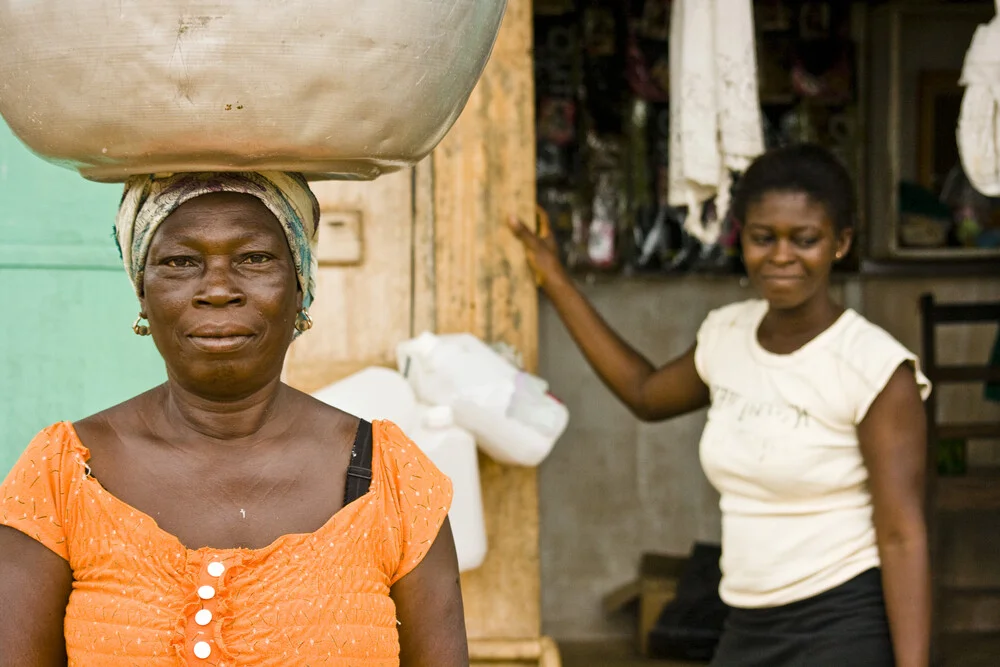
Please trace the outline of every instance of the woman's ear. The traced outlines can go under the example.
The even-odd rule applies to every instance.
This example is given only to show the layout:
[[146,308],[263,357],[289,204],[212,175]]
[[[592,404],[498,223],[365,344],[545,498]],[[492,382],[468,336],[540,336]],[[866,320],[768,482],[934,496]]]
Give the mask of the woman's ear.
[[304,295],[300,285],[297,289],[297,303],[296,312],[300,312],[303,308],[304,299]]
[[137,295],[140,305],[140,313],[145,319],[146,308],[145,297],[144,280],[145,276],[144,272],[140,272],[137,278],[137,284],[138,286]]
[[840,231],[838,234],[836,251],[835,252],[835,257],[837,261],[844,259],[850,251],[853,240],[853,230],[849,228]]

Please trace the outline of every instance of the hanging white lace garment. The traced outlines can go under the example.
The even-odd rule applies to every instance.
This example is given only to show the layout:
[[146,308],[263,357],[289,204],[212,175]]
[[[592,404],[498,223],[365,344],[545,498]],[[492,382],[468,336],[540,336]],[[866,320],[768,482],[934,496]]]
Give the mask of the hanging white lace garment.
[[[962,101],[957,132],[958,147],[963,168],[970,182],[979,192],[991,196],[1000,196],[1000,16],[989,23],[978,27],[966,56],[960,82],[966,89]],[[1000,0],[996,0],[997,12],[1000,14]]]
[[[764,150],[758,93],[752,0],[672,0],[670,46],[670,112],[669,205],[689,207],[684,229],[704,244],[714,244],[720,237],[723,217],[729,209],[730,171],[742,171]],[[716,198],[715,215],[703,222],[703,205]]]

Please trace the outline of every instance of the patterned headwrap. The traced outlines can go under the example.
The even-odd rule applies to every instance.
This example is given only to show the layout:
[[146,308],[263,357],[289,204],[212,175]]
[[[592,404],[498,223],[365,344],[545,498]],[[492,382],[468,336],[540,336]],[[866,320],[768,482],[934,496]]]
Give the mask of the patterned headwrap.
[[319,214],[319,204],[304,178],[296,173],[271,171],[267,172],[208,172],[134,176],[127,181],[115,225],[117,241],[126,270],[138,296],[142,289],[142,276],[151,242],[158,227],[166,217],[187,201],[208,193],[229,192],[246,194],[257,198],[274,214],[284,231],[293,258],[299,285],[303,294],[303,307],[307,308],[313,301],[317,271],[316,248]]

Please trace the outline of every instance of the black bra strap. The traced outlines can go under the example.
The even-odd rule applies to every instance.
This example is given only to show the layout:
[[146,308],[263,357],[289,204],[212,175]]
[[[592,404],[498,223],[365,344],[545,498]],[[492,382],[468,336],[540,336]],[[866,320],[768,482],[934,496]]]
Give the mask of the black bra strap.
[[344,505],[346,506],[367,493],[372,477],[372,423],[362,419],[359,424],[352,450],[350,464],[347,470]]

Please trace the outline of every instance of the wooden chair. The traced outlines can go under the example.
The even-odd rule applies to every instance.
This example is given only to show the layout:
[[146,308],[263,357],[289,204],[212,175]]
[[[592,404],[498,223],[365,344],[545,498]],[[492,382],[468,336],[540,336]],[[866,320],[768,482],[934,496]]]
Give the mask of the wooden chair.
[[935,651],[939,659],[952,653],[953,642],[978,642],[983,633],[1000,633],[1000,587],[960,587],[949,584],[943,575],[943,537],[941,527],[948,521],[961,529],[961,514],[997,512],[996,528],[1000,533],[1000,466],[981,469],[970,468],[960,475],[939,475],[938,462],[939,443],[948,440],[968,441],[1000,439],[1000,421],[980,421],[968,423],[942,422],[938,413],[938,395],[944,384],[1000,382],[1000,366],[990,364],[984,360],[976,364],[942,365],[937,362],[937,330],[942,326],[1000,323],[1000,302],[980,303],[938,303],[930,293],[921,297],[923,351],[922,360],[925,372],[936,388],[926,404],[928,423],[928,505],[927,512],[935,604],[934,627]]

